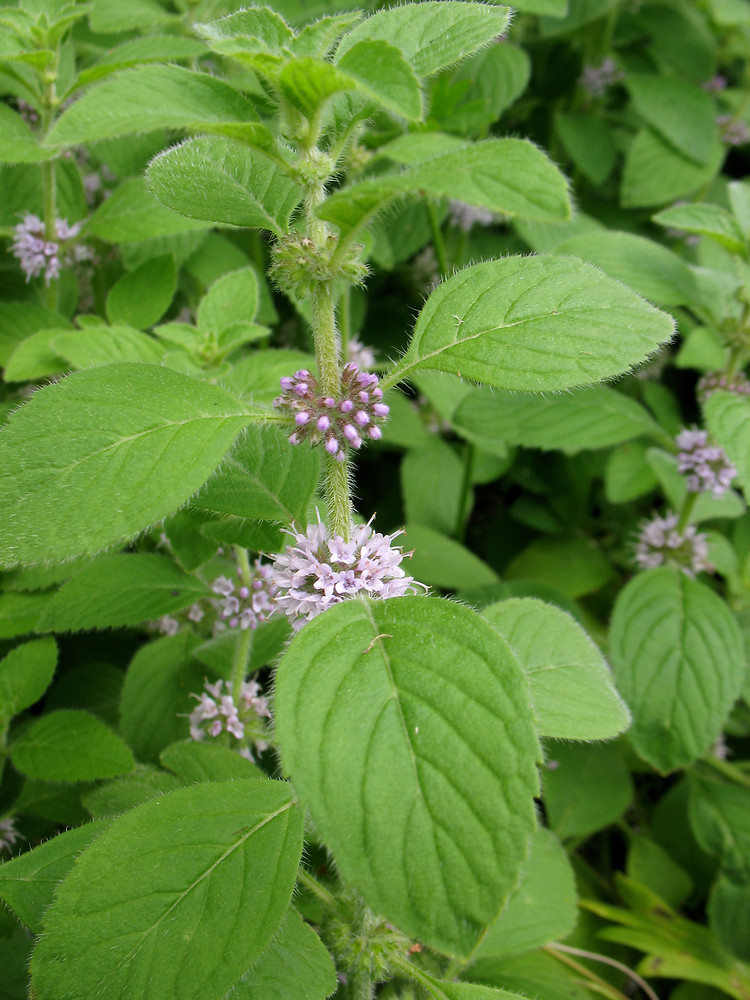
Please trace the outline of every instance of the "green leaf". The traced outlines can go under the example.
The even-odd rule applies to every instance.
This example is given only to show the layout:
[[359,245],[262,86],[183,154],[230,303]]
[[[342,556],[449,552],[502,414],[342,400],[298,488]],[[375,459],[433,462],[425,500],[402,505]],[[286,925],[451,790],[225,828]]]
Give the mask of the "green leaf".
[[584,450],[608,447],[644,434],[661,437],[661,430],[645,409],[632,399],[607,386],[597,386],[566,394],[548,396],[519,394],[481,388],[473,390],[459,405],[452,420],[458,429],[519,445],[574,454]]
[[678,255],[654,241],[629,233],[610,230],[585,233],[566,240],[556,246],[553,252],[558,255],[571,255],[598,266],[609,276],[627,285],[640,295],[660,306],[693,305],[700,302],[700,294],[692,272]]
[[50,594],[25,594],[8,593],[0,595],[0,639],[7,639],[33,632],[41,612],[50,599]]
[[192,60],[206,54],[206,47],[199,41],[174,35],[150,35],[143,37],[133,38],[108,50],[91,65],[79,74],[71,88],[79,89],[115,72],[140,64]]
[[455,981],[445,981],[436,979],[423,973],[419,980],[428,979],[430,983],[429,989],[430,995],[438,1000],[522,1000],[520,995],[503,990],[479,984]]
[[[20,342],[9,356],[4,373],[5,382],[40,380],[49,375],[63,373],[68,367],[65,359],[52,349],[51,342],[56,336],[68,331],[53,328],[48,330],[40,330]],[[76,338],[82,331],[71,331]]]
[[698,164],[706,164],[713,158],[717,135],[715,103],[711,96],[699,86],[684,79],[648,73],[632,73],[625,76],[625,85],[629,91],[634,108],[656,132],[679,152]]
[[609,177],[615,165],[617,157],[617,149],[609,125],[603,120],[589,114],[557,112],[554,119],[555,130],[567,153],[576,165],[591,183],[599,186]]
[[750,402],[743,398],[724,392],[712,393],[704,406],[708,429],[719,445],[724,448],[730,460],[736,467],[739,481],[746,495],[750,495]]
[[[646,463],[654,473],[672,509],[680,510],[687,496],[687,483],[686,476],[678,471],[677,457],[654,447],[646,452]],[[689,523],[697,523],[715,518],[739,518],[746,512],[746,507],[739,494],[733,490],[729,490],[716,498],[710,493],[699,493],[689,516]]]
[[718,857],[723,870],[729,878],[741,884],[747,889],[750,884],[750,815],[747,808],[747,789],[720,781],[702,778],[692,773],[690,780],[689,814],[691,828],[699,844],[705,851]]
[[615,504],[627,503],[652,491],[658,484],[658,479],[646,460],[646,455],[649,449],[648,442],[632,441],[613,451],[608,459],[605,475],[605,491],[608,502]]
[[725,878],[720,878],[713,888],[708,904],[708,912],[710,925],[725,948],[744,961],[750,963],[750,892],[747,885],[738,885]]
[[177,271],[174,258],[168,254],[150,259],[124,275],[113,285],[107,296],[106,311],[109,322],[127,324],[139,330],[148,329],[157,323],[168,309],[174,296],[177,285]]
[[616,821],[627,809],[633,797],[633,786],[621,747],[615,744],[556,743],[549,747],[549,758],[543,780],[543,799],[549,824],[561,839],[586,837]]
[[434,81],[430,101],[430,120],[438,123],[440,128],[471,136],[486,135],[489,129],[526,89],[531,74],[531,60],[524,49],[505,41],[480,51],[450,74],[443,74]]
[[551,537],[539,537],[530,542],[505,568],[504,576],[509,580],[532,580],[549,585],[568,597],[574,598],[596,592],[612,578],[612,570],[604,553],[585,537],[560,535]]
[[314,930],[302,920],[295,910],[290,907],[276,937],[261,957],[258,963],[226,996],[226,1000],[289,1000],[293,997],[297,1000],[323,1000],[336,991],[338,985],[334,966],[330,956]]
[[73,325],[67,318],[56,312],[30,302],[0,301],[0,366],[5,367],[11,355],[20,343],[38,331],[52,328],[61,329],[73,329]]
[[448,0],[424,0],[420,3],[410,3],[380,11],[363,21],[344,37],[337,51],[338,61],[362,40],[382,40],[398,46],[420,76],[430,76],[477,51],[495,40],[508,27],[509,8]]
[[387,41],[363,39],[337,58],[336,67],[357,81],[359,92],[380,104],[387,109],[412,121],[422,120],[424,113],[423,97],[418,77],[402,53],[399,40],[399,48]]
[[636,575],[621,592],[615,604],[610,631],[610,654],[617,686],[634,715],[629,737],[637,753],[659,770],[665,773],[688,765],[705,753],[716,739],[742,685],[745,669],[741,632],[728,606],[714,591],[676,569],[662,566]]
[[219,471],[193,500],[192,505],[200,509],[264,520],[278,521],[286,524],[303,519],[318,483],[320,464],[319,452],[304,446],[295,449],[289,446],[287,432],[276,426],[258,424],[249,427]]
[[280,14],[267,7],[254,7],[239,10],[219,19],[195,25],[195,31],[210,42],[229,40],[237,38],[241,41],[258,43],[268,53],[279,54],[294,43],[294,33]]
[[62,632],[133,625],[183,609],[201,598],[213,595],[211,589],[196,577],[187,575],[170,559],[151,553],[117,553],[103,556],[76,574],[62,586],[44,610],[37,626],[40,630]]
[[[501,214],[548,221],[569,219],[571,211],[567,181],[548,157],[529,141],[518,139],[488,139],[472,146],[431,158],[399,174],[380,177],[348,186],[333,194],[317,211],[318,215],[337,226],[342,235],[355,234],[395,199],[408,193],[419,193],[441,198],[454,198]],[[524,184],[519,187],[518,176],[524,176]]]
[[90,781],[118,776],[132,770],[135,763],[130,749],[113,731],[94,715],[82,710],[61,710],[45,714],[24,730],[11,746],[11,757],[17,770],[29,777],[47,781],[66,782]]
[[655,841],[644,835],[638,835],[632,840],[627,859],[627,876],[651,889],[671,906],[680,907],[692,893],[694,888],[693,880],[681,865],[677,863],[667,851]]
[[174,16],[166,11],[162,5],[154,0],[128,0],[127,5],[118,0],[93,0],[90,18],[91,30],[100,33],[115,33],[145,28],[173,20]]
[[510,390],[539,391],[573,387],[614,376],[645,360],[658,346],[671,338],[675,321],[593,267],[571,258],[539,257],[507,257],[470,266],[440,284],[427,301],[420,314],[406,354],[381,383],[386,389],[419,370],[434,369],[450,372]]
[[499,578],[496,572],[471,551],[453,539],[423,524],[409,524],[401,543],[407,550],[414,549],[408,572],[421,582],[453,591],[497,583]]
[[723,208],[709,203],[676,206],[663,210],[653,217],[653,221],[663,226],[676,228],[692,233],[709,236],[732,253],[747,255],[747,241],[735,218]]
[[256,273],[253,267],[246,267],[226,274],[213,283],[199,304],[197,315],[197,325],[201,330],[220,333],[233,324],[240,322],[250,322],[254,319],[258,307],[259,287]]
[[203,742],[190,741],[172,743],[163,750],[159,758],[162,765],[171,771],[186,783],[198,783],[208,781],[220,781],[251,778],[266,779],[267,777],[260,769],[236,751],[217,743]]
[[108,326],[89,326],[81,330],[62,333],[55,331],[50,339],[50,349],[75,368],[82,369],[124,362],[160,364],[166,352],[164,346],[154,338],[129,327],[120,325]]
[[158,155],[150,164],[146,174],[148,186],[157,198],[167,207],[192,218],[213,222],[266,229],[279,236],[288,231],[290,216],[302,198],[302,189],[290,179],[265,155],[231,140],[219,138],[200,138],[189,140]]
[[174,791],[144,804],[114,821],[107,831],[79,858],[74,872],[65,880],[45,918],[45,934],[36,949],[32,964],[32,983],[39,1000],[68,1000],[95,992],[102,1000],[149,996],[150,1000],[195,1000],[222,996],[262,954],[279,927],[290,900],[302,846],[302,819],[289,785],[268,780],[201,784]]
[[717,139],[714,143],[707,163],[697,165],[675,150],[652,129],[644,129],[636,135],[630,146],[624,165],[621,192],[621,205],[626,208],[634,208],[658,206],[689,195],[711,182],[720,169],[725,155],[725,149]]
[[205,482],[249,418],[246,406],[221,388],[154,365],[118,364],[76,373],[35,393],[29,402],[11,416],[0,434],[0,460],[6,477],[0,494],[0,566],[60,560],[79,554],[90,554],[125,540],[176,510]]
[[252,106],[239,92],[218,78],[172,65],[145,65],[118,73],[101,84],[86,91],[57,121],[44,140],[48,146],[77,145],[101,139],[162,128],[211,130],[225,124],[239,124],[256,120],[257,115]]
[[52,680],[57,663],[57,646],[54,638],[48,637],[27,642],[12,649],[0,662],[0,727],[16,714],[36,703],[44,694]]
[[97,821],[60,833],[44,843],[0,865],[0,896],[22,922],[37,937],[42,931],[45,912],[53,902],[55,889],[72,870],[78,856],[109,826],[106,821]]
[[131,177],[122,183],[96,210],[85,226],[85,233],[111,243],[126,243],[208,228],[206,223],[188,218],[162,205],[148,190],[142,177]]
[[423,525],[450,537],[464,517],[460,508],[463,499],[465,509],[470,510],[473,503],[473,491],[469,490],[468,496],[463,495],[464,464],[450,445],[436,437],[422,447],[410,450],[401,464],[401,482],[407,523]]
[[37,137],[21,116],[6,104],[0,104],[0,136],[2,141],[0,147],[0,162],[9,163],[28,163],[39,162],[55,157],[54,151],[42,149]]
[[151,799],[181,787],[184,783],[174,775],[155,769],[140,766],[135,773],[118,778],[113,781],[100,785],[82,796],[84,806],[94,819],[111,818],[119,815]]
[[566,853],[556,836],[549,830],[540,827],[532,837],[530,854],[522,869],[520,884],[498,920],[490,927],[476,954],[477,960],[492,958],[496,959],[531,950],[554,940],[567,937],[574,928],[577,917],[577,898],[574,874]]
[[184,630],[172,636],[166,636],[144,645],[134,656],[128,668],[123,686],[120,707],[120,732],[140,760],[157,763],[162,749],[176,741],[187,738],[189,734],[188,716],[203,688],[206,669],[192,655],[200,640],[189,631]]
[[611,738],[624,731],[630,723],[630,714],[613,684],[610,669],[597,647],[577,622],[563,610],[533,598],[517,598],[498,602],[482,610],[482,614],[505,639],[527,674],[531,698],[540,735],[571,740],[590,740]]
[[[450,602],[420,596],[382,601],[351,600],[334,607],[304,626],[288,647],[277,672],[275,692],[276,734],[285,770],[289,771],[344,879],[353,882],[371,907],[407,933],[446,953],[468,954],[487,924],[496,919],[517,878],[535,822],[532,799],[536,789],[535,761],[538,750],[522,672],[502,639],[475,612]],[[463,670],[454,671],[458,657]]]

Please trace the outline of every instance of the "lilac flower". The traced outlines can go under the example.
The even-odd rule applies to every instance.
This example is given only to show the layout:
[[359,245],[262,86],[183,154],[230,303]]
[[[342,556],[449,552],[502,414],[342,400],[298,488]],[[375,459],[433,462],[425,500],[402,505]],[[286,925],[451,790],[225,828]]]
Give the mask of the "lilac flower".
[[651,520],[642,524],[636,543],[634,561],[642,569],[649,569],[664,565],[676,566],[690,576],[702,571],[710,571],[712,567],[708,561],[708,550],[707,535],[697,532],[695,525],[687,525],[682,532],[677,530],[678,515],[670,511],[665,517],[654,516]]
[[728,81],[726,77],[720,74],[716,74],[701,84],[701,87],[707,92],[712,93],[719,92],[725,89],[728,85]]
[[700,378],[696,387],[696,392],[699,402],[704,403],[715,391],[724,391],[741,396],[750,396],[750,381],[742,372],[731,375],[718,371],[713,371],[707,373]]
[[186,611],[177,613],[173,615],[165,615],[156,620],[147,623],[149,628],[163,635],[173,636],[177,633],[181,625],[188,621],[195,623],[200,623],[204,618],[206,613],[204,608],[200,602],[196,602]]
[[189,716],[191,738],[196,741],[203,741],[207,738],[215,740],[226,733],[231,748],[236,749],[249,760],[254,760],[248,743],[252,741],[259,752],[263,752],[268,744],[261,737],[266,734],[261,718],[271,718],[268,702],[257,682],[248,680],[242,684],[239,703],[235,703],[229,683],[223,680],[212,683],[204,682],[204,690],[200,695],[192,694],[198,703]]
[[307,369],[299,370],[293,376],[281,378],[282,394],[273,403],[294,419],[296,430],[288,437],[291,444],[296,445],[307,439],[312,445],[323,442],[327,452],[340,461],[345,460],[347,448],[359,449],[366,438],[375,440],[381,437],[380,423],[384,423],[390,408],[382,402],[383,393],[374,374],[360,371],[356,364],[348,363],[343,370],[339,398],[321,395],[316,378]]
[[370,347],[361,342],[358,338],[353,337],[349,339],[347,346],[347,360],[362,370],[373,368],[376,364],[376,358],[374,350]]
[[271,572],[271,567],[256,560],[254,574],[249,584],[245,584],[242,579],[234,580],[222,576],[216,579],[212,585],[212,590],[222,598],[217,603],[220,609],[222,622],[216,624],[220,629],[228,626],[230,629],[255,630],[259,624],[273,613],[276,589]]
[[582,89],[592,97],[602,97],[610,86],[622,78],[622,73],[613,59],[609,56],[599,66],[584,66],[579,82]]
[[719,128],[721,140],[728,145],[735,146],[740,146],[750,142],[750,130],[744,121],[736,119],[730,114],[724,114],[716,118],[716,123]]
[[469,232],[475,225],[487,226],[495,222],[495,214],[487,209],[473,206],[463,201],[450,199],[449,204],[449,220],[451,224],[465,232]]
[[708,444],[708,432],[696,429],[689,430],[685,429],[676,437],[676,444],[680,450],[678,456],[678,468],[681,473],[688,473],[687,482],[687,491],[694,493],[710,493],[717,498],[729,490],[732,481],[737,474],[737,470],[729,461],[723,449]]
[[22,839],[21,834],[16,830],[15,826],[16,820],[12,816],[4,819],[0,820],[0,852],[4,850],[10,852],[16,842]]
[[10,248],[12,254],[18,258],[27,282],[44,273],[46,285],[58,278],[62,267],[88,258],[90,254],[88,248],[80,246],[68,248],[61,253],[61,244],[74,239],[80,231],[80,223],[71,225],[64,219],[58,219],[55,224],[56,241],[46,240],[44,224],[36,215],[26,214],[23,221],[15,227],[15,238]]
[[161,634],[169,636],[175,635],[179,629],[180,623],[176,617],[169,615],[165,615],[151,623],[152,627]]
[[346,543],[340,535],[332,536],[326,526],[320,522],[308,526],[305,534],[293,528],[288,531],[295,543],[274,557],[273,576],[278,589],[276,604],[286,612],[295,631],[328,608],[362,592],[371,597],[383,599],[402,596],[422,586],[406,575],[400,564],[405,555],[401,548],[392,546],[392,542],[401,532],[385,535],[373,531],[370,523],[353,527],[350,541]]

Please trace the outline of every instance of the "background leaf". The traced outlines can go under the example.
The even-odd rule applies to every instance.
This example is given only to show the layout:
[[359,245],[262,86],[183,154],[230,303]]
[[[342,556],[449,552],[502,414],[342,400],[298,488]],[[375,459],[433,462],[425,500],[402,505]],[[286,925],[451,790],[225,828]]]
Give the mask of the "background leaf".
[[62,710],[48,713],[35,721],[13,742],[11,749],[13,763],[17,770],[29,777],[49,781],[68,782],[89,781],[117,776],[133,769],[134,762],[130,749],[112,730],[91,713],[79,710]]
[[0,661],[0,724],[7,721],[22,710],[31,706],[42,697],[52,680],[57,663],[58,652],[54,637],[30,640],[14,648]]

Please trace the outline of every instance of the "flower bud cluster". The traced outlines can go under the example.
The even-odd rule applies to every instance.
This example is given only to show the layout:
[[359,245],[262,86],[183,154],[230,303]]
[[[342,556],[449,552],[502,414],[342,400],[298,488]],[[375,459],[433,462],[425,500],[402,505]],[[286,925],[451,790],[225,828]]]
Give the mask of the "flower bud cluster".
[[35,215],[26,214],[23,221],[15,227],[15,237],[10,249],[12,253],[19,261],[28,281],[44,273],[46,285],[60,277],[61,267],[90,258],[90,251],[85,246],[74,246],[61,253],[61,244],[74,239],[80,231],[80,223],[69,225],[65,219],[58,219],[55,224],[56,241],[46,240],[44,223]]
[[[194,741],[217,740],[224,734],[229,738],[230,747],[238,749],[245,758],[252,760],[252,754],[247,744],[251,735],[264,732],[261,719],[271,717],[267,700],[256,681],[243,682],[238,705],[234,701],[229,684],[222,679],[212,684],[205,680],[204,690],[200,695],[191,694],[199,702],[189,715],[190,735]],[[258,751],[262,752],[268,747],[266,742],[257,738],[253,740]]]
[[[276,588],[272,578],[271,567],[256,560],[254,575],[249,583],[221,576],[212,583],[212,590],[222,599],[218,602],[221,620],[217,623],[217,630],[229,629],[255,630],[259,624],[273,613]],[[242,576],[239,568],[237,576]]]
[[345,460],[347,447],[359,449],[365,437],[375,440],[379,439],[382,433],[379,425],[384,422],[389,412],[389,407],[382,402],[383,393],[374,374],[360,371],[356,364],[350,363],[344,367],[341,382],[341,392],[338,398],[321,395],[316,378],[307,369],[299,370],[291,377],[283,377],[280,381],[283,394],[275,399],[274,404],[294,419],[295,430],[289,437],[290,444],[296,445],[308,440],[312,446],[323,441],[326,451],[340,461]]
[[495,222],[495,214],[490,210],[474,206],[462,201],[453,199],[448,202],[450,223],[464,232],[469,232],[476,225],[487,226]]
[[732,481],[737,474],[737,470],[729,461],[723,449],[708,444],[708,433],[702,430],[694,429],[682,431],[676,438],[676,444],[680,450],[678,456],[678,468],[681,473],[687,473],[687,491],[694,493],[710,493],[717,498],[729,490]]
[[269,273],[272,279],[280,290],[302,299],[322,282],[341,280],[349,284],[361,284],[367,276],[369,268],[357,257],[362,248],[356,245],[334,262],[334,254],[338,245],[338,237],[333,233],[328,233],[323,242],[317,242],[309,237],[294,235],[281,237],[272,247],[272,261]]
[[744,374],[740,372],[730,376],[723,372],[713,371],[707,373],[700,378],[696,387],[697,398],[700,403],[704,403],[715,391],[723,391],[742,396],[750,396],[750,381]]
[[688,525],[681,531],[677,531],[678,515],[670,511],[665,517],[655,516],[641,526],[636,543],[634,561],[642,569],[649,569],[664,565],[676,566],[691,576],[702,571],[710,571],[712,568],[708,560],[708,540],[705,534],[697,532],[695,525]]
[[0,821],[0,852],[5,851],[10,852],[15,844],[22,839],[20,834],[16,829],[16,820],[12,817],[8,817]]
[[723,114],[716,118],[716,124],[719,128],[721,140],[728,145],[733,146],[740,146],[750,142],[750,130],[744,121],[736,119],[731,114]]
[[610,86],[622,78],[622,73],[613,59],[608,57],[598,66],[586,65],[583,69],[579,82],[582,89],[592,97],[602,97]]
[[400,564],[405,555],[401,548],[391,545],[400,532],[386,535],[374,532],[370,524],[358,525],[353,528],[350,541],[346,542],[341,536],[331,534],[325,525],[320,523],[308,525],[305,533],[292,529],[288,531],[295,543],[274,557],[273,579],[278,589],[275,602],[287,615],[295,631],[328,608],[360,593],[383,599],[402,596],[421,585],[406,575]]

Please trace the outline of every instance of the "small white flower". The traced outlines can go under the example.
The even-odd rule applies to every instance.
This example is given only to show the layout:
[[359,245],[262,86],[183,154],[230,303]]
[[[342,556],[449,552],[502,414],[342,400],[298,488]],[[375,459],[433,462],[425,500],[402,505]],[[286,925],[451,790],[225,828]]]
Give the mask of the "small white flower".
[[710,571],[712,567],[708,560],[708,540],[705,534],[697,532],[695,525],[687,525],[681,532],[677,530],[678,515],[670,511],[665,517],[655,516],[649,521],[642,524],[636,543],[634,561],[642,569],[649,569],[664,565],[676,566],[690,576],[702,571]]
[[732,481],[737,474],[737,470],[729,461],[723,449],[709,444],[707,431],[695,429],[685,429],[676,437],[676,444],[680,450],[678,456],[678,471],[688,474],[686,483],[688,491],[694,493],[710,493],[716,497],[723,496],[729,489]]
[[15,227],[15,237],[9,251],[19,260],[21,268],[25,272],[27,282],[40,275],[44,274],[46,285],[58,278],[62,265],[68,265],[78,260],[87,259],[90,252],[85,247],[74,247],[67,250],[61,255],[60,243],[65,243],[75,238],[80,232],[80,223],[70,224],[64,219],[58,219],[55,223],[56,240],[46,240],[44,223],[35,215],[27,213],[22,222]]
[[217,602],[221,613],[221,622],[217,623],[217,628],[239,629],[245,631],[249,629],[253,630],[274,612],[275,586],[271,574],[271,567],[256,560],[253,575],[248,586],[242,581],[239,568],[237,581],[224,577],[219,577],[212,583],[212,590],[223,599]]
[[252,741],[261,753],[268,745],[261,737],[266,734],[261,718],[271,718],[268,702],[256,681],[243,682],[238,705],[234,701],[229,683],[221,679],[212,683],[205,681],[204,690],[200,695],[192,694],[198,703],[189,716],[190,736],[194,741],[203,741],[207,738],[217,739],[225,733],[224,743],[229,738],[229,745],[248,759],[254,760],[248,743]]
[[10,852],[14,846],[22,837],[15,827],[16,821],[12,816],[4,819],[0,820],[0,852],[6,850]]

